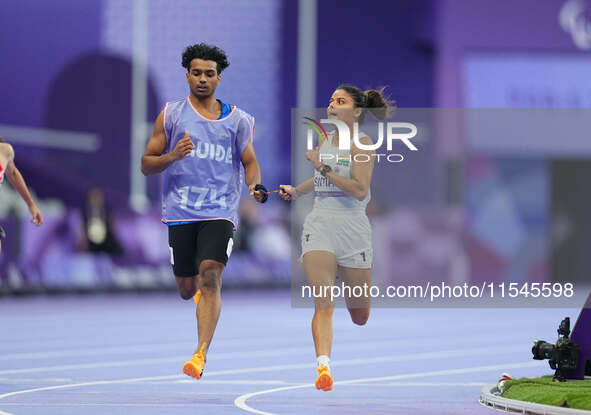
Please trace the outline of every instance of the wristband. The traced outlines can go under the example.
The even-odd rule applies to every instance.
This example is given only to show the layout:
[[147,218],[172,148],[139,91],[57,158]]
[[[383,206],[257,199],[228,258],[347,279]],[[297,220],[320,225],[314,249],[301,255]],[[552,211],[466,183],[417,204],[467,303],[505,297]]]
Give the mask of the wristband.
[[321,168],[320,173],[323,177],[326,177],[326,174],[332,171],[332,169],[329,165],[325,165]]
[[262,198],[261,203],[265,203],[268,199],[268,197],[269,193],[265,186],[261,184],[256,184],[254,190],[259,192],[263,195]]

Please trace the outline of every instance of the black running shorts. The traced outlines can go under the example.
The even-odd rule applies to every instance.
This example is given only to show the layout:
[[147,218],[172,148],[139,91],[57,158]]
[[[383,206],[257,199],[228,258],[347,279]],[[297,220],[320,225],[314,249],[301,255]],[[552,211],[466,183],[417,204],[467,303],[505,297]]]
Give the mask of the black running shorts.
[[173,225],[168,227],[169,235],[169,248],[171,252],[171,262],[175,276],[180,277],[193,277],[197,275],[199,271],[199,264],[204,260],[213,260],[221,263],[226,264],[231,253],[233,244],[233,223],[227,220],[205,220],[179,225]]

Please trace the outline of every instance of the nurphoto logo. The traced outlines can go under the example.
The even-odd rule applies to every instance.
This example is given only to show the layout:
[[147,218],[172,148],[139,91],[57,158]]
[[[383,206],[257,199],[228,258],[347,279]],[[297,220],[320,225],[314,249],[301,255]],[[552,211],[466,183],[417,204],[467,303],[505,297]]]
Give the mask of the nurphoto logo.
[[[408,122],[378,122],[378,132],[377,141],[372,144],[365,144],[360,141],[359,134],[359,126],[356,121],[353,125],[353,132],[352,137],[349,126],[343,121],[335,119],[321,119],[320,122],[308,117],[303,117],[310,122],[303,123],[310,127],[307,131],[307,149],[311,151],[314,147],[314,133],[316,133],[320,139],[328,140],[328,134],[322,124],[330,124],[335,127],[338,134],[338,146],[339,150],[350,151],[352,140],[359,149],[368,151],[377,151],[373,155],[378,162],[384,159],[389,162],[401,162],[405,159],[402,154],[392,153],[393,145],[394,140],[400,140],[410,151],[418,151],[418,149],[410,140],[416,136],[418,131],[416,125]],[[368,162],[372,158],[367,154],[357,154],[352,157],[349,153],[349,158],[359,162]],[[320,153],[320,160],[334,159],[337,156],[339,160],[343,157],[342,155],[326,154]],[[377,150],[383,146],[385,140],[388,153],[378,153]]]

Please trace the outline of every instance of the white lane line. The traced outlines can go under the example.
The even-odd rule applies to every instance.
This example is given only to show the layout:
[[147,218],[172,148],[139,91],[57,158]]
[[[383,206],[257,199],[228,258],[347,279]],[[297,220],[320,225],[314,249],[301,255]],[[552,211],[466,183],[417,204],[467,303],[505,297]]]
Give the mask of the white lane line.
[[[488,371],[535,367],[540,366],[540,362],[530,362],[525,363],[521,362],[517,363],[506,363],[504,364],[455,369],[404,374],[391,376],[368,378],[334,382],[334,385],[348,385],[359,384],[367,382],[375,382],[389,380],[406,379],[424,377],[453,375]],[[246,401],[252,397],[267,394],[289,390],[301,389],[305,388],[314,387],[313,383],[299,385],[282,387],[244,394],[236,398],[234,402],[235,406],[248,412],[260,415],[278,415],[273,413],[258,410],[247,405]]]
[[0,399],[3,399],[12,396],[35,392],[55,390],[89,386],[112,384],[135,383],[145,381],[169,379],[179,379],[181,375],[168,375],[166,376],[160,376],[146,377],[134,378],[119,380],[111,380],[95,381],[72,384],[59,385],[42,387],[23,390],[11,392],[0,395]]
[[[84,369],[110,367],[123,367],[143,365],[151,365],[169,363],[181,363],[187,360],[189,355],[185,354],[176,356],[161,358],[133,359],[129,360],[88,363],[64,365],[47,366],[35,368],[16,369],[0,370],[0,375],[45,372]],[[287,355],[301,352],[302,347],[291,347],[289,348],[254,351],[248,352],[248,357],[263,357]],[[236,359],[244,357],[244,352],[229,352],[227,353],[212,353],[209,359],[222,360]]]
[[481,387],[487,384],[490,384],[490,380],[489,382],[401,382],[377,383],[357,383],[353,385],[346,384],[340,386],[353,386],[357,387],[359,386],[382,387],[425,387]]
[[[208,380],[204,379],[199,383],[203,384],[222,385],[289,385],[287,384],[295,385],[296,383],[291,382],[287,382],[280,380]],[[174,383],[190,383],[194,384],[196,380],[188,379],[184,379],[173,382]],[[485,383],[482,383],[483,386]]]
[[[81,356],[94,356],[143,352],[150,352],[172,350],[180,351],[196,347],[194,342],[179,341],[175,342],[151,344],[137,344],[121,346],[93,347],[87,347],[82,345],[75,349],[63,349],[51,351],[41,351],[0,354],[0,360],[35,359]],[[227,347],[234,349],[241,347],[249,348],[256,346],[272,344],[277,346],[288,345],[293,346],[293,341],[288,341],[284,337],[263,337],[249,338],[247,342],[243,342],[241,338],[228,338],[216,340],[215,345],[216,350]],[[373,348],[388,347],[401,347],[416,344],[417,337],[400,340],[368,339],[364,341],[349,341],[343,339],[334,343],[333,347],[345,347],[358,348],[369,346]],[[440,341],[439,345],[454,345],[458,342],[454,337]],[[309,348],[309,342],[301,345],[302,350]],[[491,338],[489,342],[483,340],[481,344],[489,344],[493,340],[499,340]]]
[[[477,356],[491,352],[498,352],[498,347],[485,347],[459,350],[451,350],[435,352],[430,352],[391,356],[387,356],[372,358],[364,358],[352,359],[341,361],[335,361],[331,363],[331,367],[351,366],[394,362],[401,361],[405,362],[419,360],[440,359],[454,357],[463,357],[473,355]],[[280,365],[267,366],[251,368],[225,370],[207,373],[206,376],[228,375],[252,373],[259,373],[273,371],[283,371],[301,369],[311,369],[316,365],[312,362],[304,363]],[[522,347],[506,347],[505,351],[521,351]],[[533,362],[539,365],[541,362]]]
[[[343,366],[350,366],[366,364],[390,362],[435,359],[447,358],[457,356],[481,355],[493,351],[498,351],[497,347],[487,347],[485,348],[477,348],[458,350],[453,350],[381,357],[375,358],[368,358],[352,359],[344,361],[336,361],[332,363],[332,367]],[[108,380],[60,385],[51,386],[29,389],[7,393],[0,396],[0,399],[25,393],[50,390],[69,388],[81,386],[89,386],[109,384],[139,382],[144,381],[170,379],[185,379],[184,375],[169,375],[167,376],[144,377],[119,380]],[[313,362],[295,364],[266,366],[225,370],[210,372],[205,372],[207,377],[217,376],[267,372],[276,371],[283,371],[299,369],[309,369],[314,367]],[[265,352],[265,356],[268,356],[271,351],[261,351],[261,353]],[[511,346],[505,350],[512,351]],[[515,350],[521,350],[521,348],[514,347]],[[248,356],[253,356],[251,351]]]
[[11,384],[22,383],[34,383],[32,384],[47,382],[61,383],[66,382],[71,382],[74,380],[71,378],[57,378],[53,377],[49,378],[22,378],[2,377],[0,379],[0,383],[7,383]]
[[[138,359],[77,364],[48,366],[32,368],[0,370],[0,375],[15,374],[48,372],[113,367],[125,367],[143,365],[150,365],[180,362],[184,361],[187,357],[186,355],[161,358]],[[479,347],[468,349],[456,349],[444,351],[416,353],[404,355],[389,356],[370,358],[352,359],[345,361],[334,362],[332,366],[345,365],[387,363],[390,362],[457,357],[461,357],[467,355],[478,355],[482,353],[493,352],[498,352],[498,347]],[[249,358],[258,357],[262,357],[281,356],[293,354],[300,354],[304,347],[291,347],[287,348],[252,351],[248,351]],[[211,354],[211,359],[222,360],[244,358],[244,352],[229,352],[225,353]],[[519,345],[504,348],[505,352],[520,351],[524,348]],[[286,365],[286,368],[301,368],[301,366]]]
[[415,373],[389,376],[350,380],[335,382],[335,384],[343,385],[348,384],[354,384],[366,382],[375,382],[424,377],[433,376],[439,376],[474,373],[497,370],[525,368],[538,367],[544,367],[544,361],[529,361],[527,362],[517,362],[493,365],[481,366],[458,369],[450,369]]
[[[25,407],[29,408],[34,407],[91,407],[95,406],[100,407],[136,407],[159,408],[179,408],[188,407],[195,408],[195,403],[189,402],[180,404],[170,403],[152,403],[154,402],[146,403],[105,403],[101,402],[93,403],[70,403],[40,402],[36,402],[34,403],[3,403],[3,405],[11,407]],[[0,415],[4,414],[0,412]],[[11,415],[15,414],[7,414]]]
[[0,415],[15,415],[7,412],[1,411],[0,411]]
[[121,346],[97,348],[88,348],[53,351],[16,353],[0,355],[0,360],[38,359],[43,359],[63,357],[97,356],[124,353],[151,352],[165,350],[182,350],[184,347],[191,348],[195,343],[183,342],[181,343],[174,343],[168,344]]
[[257,392],[246,394],[240,396],[235,399],[234,404],[238,408],[248,412],[257,414],[262,415],[277,415],[272,413],[261,411],[253,408],[247,405],[246,402],[249,398],[260,395],[289,390],[299,389],[312,387],[316,386],[312,383],[311,384],[307,384],[269,389]]
[[[176,350],[180,351],[190,349],[195,347],[195,342],[179,341],[178,342],[147,344],[137,344],[121,346],[93,347],[88,347],[81,345],[75,349],[63,349],[52,351],[41,351],[0,354],[0,360],[35,359],[53,358],[60,357],[108,355],[122,353],[152,352],[157,351]],[[215,344],[217,349],[225,347],[234,348],[242,346],[247,347],[281,343],[286,341],[285,337],[274,337],[272,338],[252,338],[247,342],[241,342],[240,339],[232,338],[217,340]]]
[[[37,392],[92,386],[133,383],[166,380],[173,380],[186,379],[184,375],[167,375],[163,376],[157,376],[95,381],[42,387],[27,389],[5,393],[0,396],[0,400],[13,396]],[[277,371],[282,371],[305,368],[309,369],[314,367],[313,363],[305,363],[286,365],[278,365],[218,371],[205,373],[207,377],[250,373],[255,373]],[[401,355],[394,357],[384,357],[381,359],[390,361],[403,360],[407,361],[412,360],[424,359],[427,355],[431,358],[449,357],[451,351],[444,351],[437,353],[423,353],[415,355]],[[414,377],[410,375],[398,375],[393,377],[363,379],[359,380],[337,382],[337,384],[359,383],[382,380],[394,380],[402,378]],[[333,362],[332,366],[346,366],[366,364],[368,362],[376,362],[375,358],[371,359],[359,359],[344,361],[337,361]],[[458,354],[464,356],[471,354],[480,354],[485,350],[491,349],[498,350],[495,348],[482,348],[454,351]],[[521,367],[539,366],[544,363],[540,361],[536,361],[520,366],[513,364],[509,368],[504,365],[492,366],[489,368],[502,369]],[[298,385],[275,389],[271,389],[272,392],[282,390],[297,389],[314,385],[310,384],[308,385]],[[254,394],[248,394],[241,397],[245,401],[250,397],[263,393],[257,392]],[[268,391],[262,391],[265,393],[272,393]]]
[[182,361],[183,357],[186,361],[186,356],[179,356],[175,357],[150,359],[140,359],[110,362],[101,362],[81,364],[77,364],[53,366],[48,366],[35,368],[0,370],[0,375],[37,373],[46,372],[54,372],[71,370],[88,369],[112,367],[123,367],[143,365],[151,365],[163,363],[178,362]]

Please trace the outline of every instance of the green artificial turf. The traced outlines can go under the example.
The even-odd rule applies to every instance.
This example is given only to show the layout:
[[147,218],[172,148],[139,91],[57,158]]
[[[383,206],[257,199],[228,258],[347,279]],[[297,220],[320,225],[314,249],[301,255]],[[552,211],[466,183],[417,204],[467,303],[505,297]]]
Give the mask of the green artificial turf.
[[504,390],[501,397],[512,399],[542,404],[579,409],[591,410],[591,380],[570,380],[566,382],[552,382],[552,375],[538,378],[524,378],[508,381],[504,384]]

